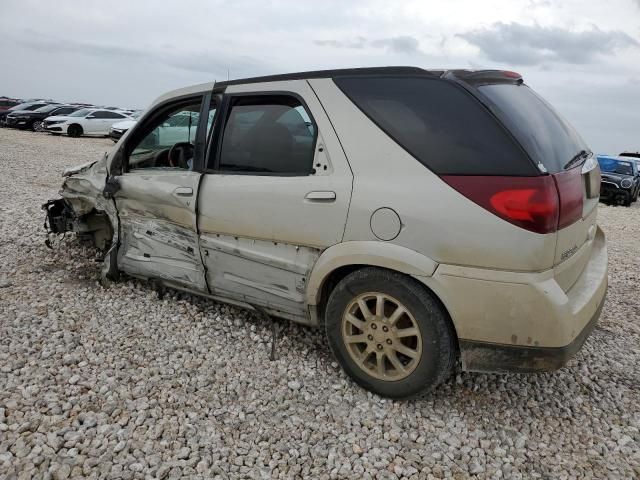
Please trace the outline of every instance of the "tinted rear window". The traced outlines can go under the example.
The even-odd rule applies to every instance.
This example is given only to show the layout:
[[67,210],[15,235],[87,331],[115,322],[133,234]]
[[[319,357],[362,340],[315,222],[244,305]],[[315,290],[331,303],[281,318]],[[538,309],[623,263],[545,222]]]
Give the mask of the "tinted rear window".
[[540,174],[527,156],[486,108],[463,88],[445,80],[420,77],[350,77],[333,79],[339,88],[371,119],[394,140],[424,165],[436,173],[443,175],[507,175],[532,176]]
[[581,150],[590,150],[580,136],[569,123],[564,120],[550,105],[526,85],[521,85],[499,84],[501,85],[487,85],[479,87],[480,91],[488,97],[507,117],[507,124],[514,135],[536,163],[541,163],[551,173],[556,173],[563,170],[565,165]]

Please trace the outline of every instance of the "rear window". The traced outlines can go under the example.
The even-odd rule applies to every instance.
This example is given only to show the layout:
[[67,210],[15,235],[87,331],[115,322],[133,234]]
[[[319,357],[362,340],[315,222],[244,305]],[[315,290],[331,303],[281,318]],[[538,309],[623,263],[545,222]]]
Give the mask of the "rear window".
[[333,79],[340,89],[374,122],[394,140],[425,166],[440,175],[493,175],[534,176],[540,174],[524,152],[486,108],[468,92],[449,81],[422,77],[386,77],[347,77]]
[[480,91],[485,95],[506,115],[507,125],[518,140],[536,164],[542,164],[549,173],[556,173],[562,171],[570,160],[582,150],[589,151],[588,147],[580,136],[569,123],[564,120],[550,105],[526,85],[500,84],[479,86]]

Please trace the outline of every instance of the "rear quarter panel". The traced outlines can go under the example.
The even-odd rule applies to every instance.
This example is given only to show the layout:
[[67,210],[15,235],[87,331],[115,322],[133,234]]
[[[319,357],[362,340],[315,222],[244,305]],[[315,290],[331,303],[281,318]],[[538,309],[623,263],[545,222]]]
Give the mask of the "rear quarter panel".
[[399,214],[402,224],[400,234],[391,242],[416,251],[440,263],[519,271],[541,271],[553,267],[556,243],[556,234],[536,234],[512,225],[487,211],[453,189],[415,159],[374,124],[348,99],[330,79],[309,80],[330,117],[354,174],[353,192],[343,241],[378,240],[372,233],[370,225],[372,212],[382,207],[392,208]]

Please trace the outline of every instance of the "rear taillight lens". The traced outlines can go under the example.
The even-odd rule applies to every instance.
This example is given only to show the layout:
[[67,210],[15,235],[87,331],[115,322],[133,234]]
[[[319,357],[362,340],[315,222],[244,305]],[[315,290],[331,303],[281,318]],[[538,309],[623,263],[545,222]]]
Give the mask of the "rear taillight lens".
[[535,177],[469,176],[442,176],[444,181],[471,200],[496,215],[513,224],[533,232],[542,234],[551,233],[580,219],[582,211],[583,187],[579,168],[554,175],[543,175]]
[[579,166],[572,169],[554,174],[553,176],[559,196],[560,210],[559,214],[558,229],[561,229],[574,223],[582,217],[583,205],[583,196],[584,188],[581,169]]

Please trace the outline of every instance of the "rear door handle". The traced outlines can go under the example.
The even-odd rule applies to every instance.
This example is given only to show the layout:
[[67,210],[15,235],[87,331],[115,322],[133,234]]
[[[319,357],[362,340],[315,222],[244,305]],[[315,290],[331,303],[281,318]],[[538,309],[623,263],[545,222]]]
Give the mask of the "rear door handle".
[[328,202],[335,201],[336,197],[336,193],[333,191],[313,191],[306,194],[305,199],[307,200],[321,202]]
[[189,187],[177,187],[174,191],[174,195],[185,197],[189,197],[193,195],[193,189]]

